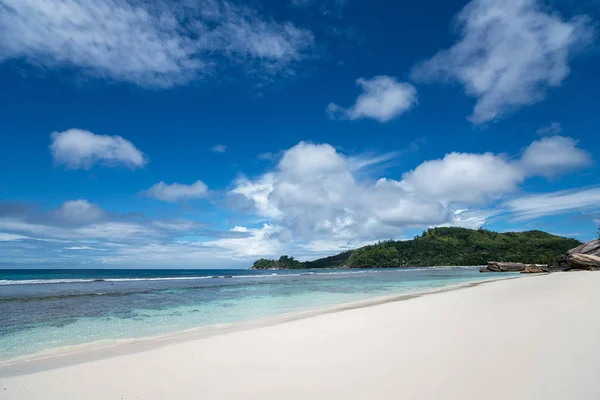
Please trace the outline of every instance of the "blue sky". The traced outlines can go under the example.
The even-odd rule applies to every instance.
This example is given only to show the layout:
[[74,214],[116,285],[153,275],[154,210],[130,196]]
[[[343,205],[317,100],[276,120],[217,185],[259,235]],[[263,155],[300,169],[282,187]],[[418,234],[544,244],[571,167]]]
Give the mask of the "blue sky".
[[345,0],[292,0],[239,2],[216,0],[147,1],[123,0],[0,0],[0,167],[0,265],[4,267],[174,267],[217,268],[250,266],[254,259],[289,254],[301,259],[312,259],[381,240],[409,238],[432,226],[461,226],[502,231],[538,229],[583,240],[595,238],[600,217],[598,106],[595,98],[600,89],[598,33],[600,2],[590,1],[493,0],[400,2]]

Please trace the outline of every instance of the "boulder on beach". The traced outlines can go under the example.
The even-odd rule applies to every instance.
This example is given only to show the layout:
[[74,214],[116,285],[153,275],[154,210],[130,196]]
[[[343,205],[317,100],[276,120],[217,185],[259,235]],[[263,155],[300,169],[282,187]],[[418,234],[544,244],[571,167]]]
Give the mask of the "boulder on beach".
[[545,273],[549,272],[549,268],[548,270],[545,266],[533,265],[527,265],[521,273],[526,273],[530,274],[535,273]]
[[531,265],[522,263],[508,262],[498,262],[492,261],[487,263],[487,267],[480,269],[480,272],[522,272],[529,268],[530,268],[531,272],[528,273],[534,273],[533,271],[536,271],[536,268],[540,270],[540,272],[547,272],[546,266]]
[[600,238],[583,244],[568,251],[558,260],[558,265],[565,270],[596,270],[600,269]]
[[566,254],[568,256],[576,254],[590,255],[600,257],[600,239],[596,239],[598,240],[593,240],[585,243],[568,251]]
[[566,259],[569,270],[600,270],[600,257],[598,256],[586,254],[570,254],[572,255],[567,255]]

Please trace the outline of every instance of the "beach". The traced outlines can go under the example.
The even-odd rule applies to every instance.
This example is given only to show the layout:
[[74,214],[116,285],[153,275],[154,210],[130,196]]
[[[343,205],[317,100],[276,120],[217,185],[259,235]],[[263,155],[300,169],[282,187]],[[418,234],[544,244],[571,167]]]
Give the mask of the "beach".
[[321,314],[280,323],[229,331],[205,337],[187,336],[185,340],[148,342],[138,351],[129,351],[126,345],[88,359],[82,353],[0,367],[0,394],[2,399],[237,399],[401,399],[600,399],[600,351],[596,346],[600,325],[600,313],[595,309],[600,300],[600,273],[580,272],[534,276],[483,283],[474,286],[374,305]]

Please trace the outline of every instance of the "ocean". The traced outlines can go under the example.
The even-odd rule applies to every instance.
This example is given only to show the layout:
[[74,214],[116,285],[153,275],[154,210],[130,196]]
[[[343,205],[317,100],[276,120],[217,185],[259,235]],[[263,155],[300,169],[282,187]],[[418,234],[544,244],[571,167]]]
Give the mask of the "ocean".
[[112,340],[148,337],[219,324],[239,322],[322,308],[389,295],[403,294],[498,278],[501,274],[480,274],[477,268],[465,267],[436,267],[393,269],[261,271],[235,270],[0,270],[0,361],[51,351],[65,347]]

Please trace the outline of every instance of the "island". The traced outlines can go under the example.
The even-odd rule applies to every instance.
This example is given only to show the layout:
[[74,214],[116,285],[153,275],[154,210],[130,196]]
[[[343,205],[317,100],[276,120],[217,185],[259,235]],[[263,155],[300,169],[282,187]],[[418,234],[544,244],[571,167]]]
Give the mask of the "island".
[[256,261],[251,269],[257,270],[272,269],[351,268],[383,268],[449,266],[472,266],[485,265],[491,260],[529,264],[553,264],[569,250],[581,245],[580,241],[551,234],[537,230],[522,232],[510,232],[500,233],[482,229],[477,230],[454,227],[441,227],[429,229],[413,239],[396,241],[390,240],[352,250],[346,251],[336,255],[315,260],[302,262],[286,255],[282,256],[277,260],[264,258]]

